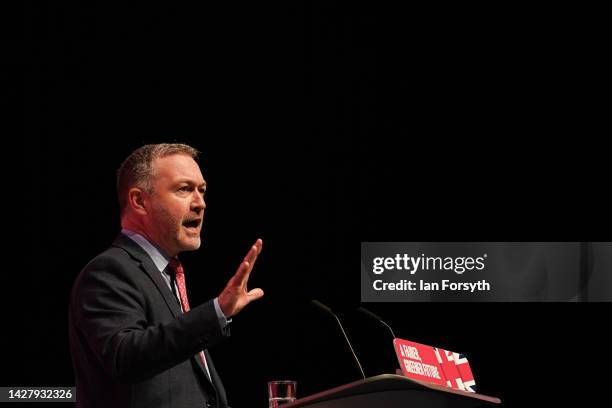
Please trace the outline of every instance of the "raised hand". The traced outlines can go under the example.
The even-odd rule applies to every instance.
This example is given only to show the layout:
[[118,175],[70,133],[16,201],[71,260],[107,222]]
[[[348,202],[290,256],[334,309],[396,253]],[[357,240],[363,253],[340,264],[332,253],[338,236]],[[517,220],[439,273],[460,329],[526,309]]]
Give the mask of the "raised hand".
[[258,256],[261,252],[263,243],[259,238],[251,248],[238,268],[234,276],[231,278],[222,292],[218,297],[219,305],[226,318],[230,318],[240,312],[249,303],[262,297],[264,293],[262,289],[256,288],[249,291],[247,287],[249,277]]

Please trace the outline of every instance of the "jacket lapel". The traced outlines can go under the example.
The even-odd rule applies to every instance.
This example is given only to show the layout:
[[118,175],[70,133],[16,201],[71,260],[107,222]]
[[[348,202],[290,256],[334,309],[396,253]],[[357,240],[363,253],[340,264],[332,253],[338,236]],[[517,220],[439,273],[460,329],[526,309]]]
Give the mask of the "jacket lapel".
[[134,259],[138,262],[140,267],[151,279],[154,283],[174,317],[180,316],[181,311],[174,295],[163,279],[160,272],[144,249],[134,241],[122,234],[119,234],[112,246],[120,248],[124,250]]
[[[171,312],[174,317],[178,317],[182,312],[174,294],[163,279],[160,272],[144,249],[134,241],[123,234],[119,234],[112,246],[120,248],[124,250],[134,259],[140,264],[140,268],[151,278],[160,293],[164,299]],[[215,389],[214,383],[208,377],[206,369],[198,353],[194,356],[196,363],[202,371],[204,376]],[[212,364],[208,364],[211,377],[213,377],[213,369]],[[208,352],[205,351],[207,362],[211,361]]]

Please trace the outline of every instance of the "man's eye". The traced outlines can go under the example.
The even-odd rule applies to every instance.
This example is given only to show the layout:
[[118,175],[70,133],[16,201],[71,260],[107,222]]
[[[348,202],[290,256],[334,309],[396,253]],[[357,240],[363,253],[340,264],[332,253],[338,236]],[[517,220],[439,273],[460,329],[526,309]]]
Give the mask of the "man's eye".
[[186,192],[190,191],[190,187],[186,186],[182,187],[178,190],[181,191]]

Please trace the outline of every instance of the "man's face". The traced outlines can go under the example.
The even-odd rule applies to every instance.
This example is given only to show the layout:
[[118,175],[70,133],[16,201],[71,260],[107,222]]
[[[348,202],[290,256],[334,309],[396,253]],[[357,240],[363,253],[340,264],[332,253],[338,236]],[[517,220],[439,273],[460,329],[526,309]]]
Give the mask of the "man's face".
[[150,239],[154,241],[168,256],[174,256],[183,251],[197,250],[201,244],[200,234],[203,222],[205,206],[204,196],[206,184],[198,165],[191,157],[183,154],[176,154],[156,159],[153,163],[153,192],[147,196],[148,205],[145,219],[146,229]]

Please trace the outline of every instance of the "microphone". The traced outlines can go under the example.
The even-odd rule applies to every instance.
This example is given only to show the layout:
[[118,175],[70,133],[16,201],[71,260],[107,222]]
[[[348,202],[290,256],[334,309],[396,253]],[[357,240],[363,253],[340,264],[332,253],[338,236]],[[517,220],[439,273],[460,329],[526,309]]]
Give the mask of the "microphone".
[[319,308],[327,313],[331,314],[336,320],[340,328],[349,347],[354,359],[357,364],[364,380],[366,377],[364,371],[355,352],[354,351],[350,341],[337,315],[327,306],[320,302],[316,300],[311,300],[312,303]]
[[[357,310],[361,313],[377,321],[387,327],[394,339],[396,338],[396,337],[391,327],[377,315],[369,310],[364,308],[365,307],[358,307]],[[395,371],[397,375],[403,376],[402,370],[396,368]]]
[[359,307],[357,310],[360,312],[381,323],[388,328],[392,335],[395,340],[396,337],[391,327],[385,322],[379,316],[363,307]]

